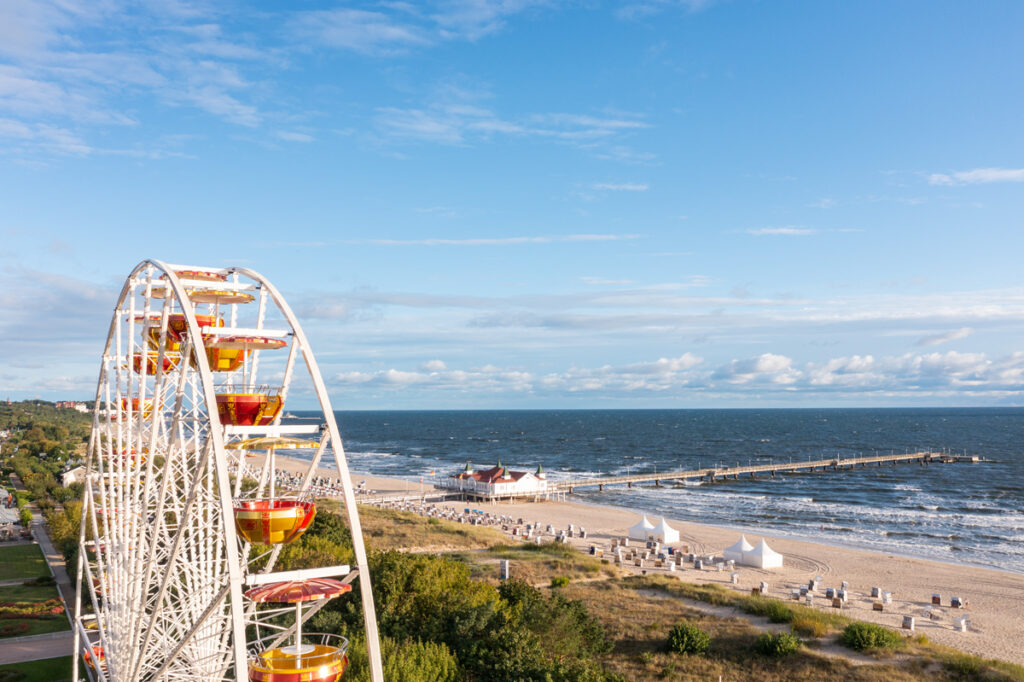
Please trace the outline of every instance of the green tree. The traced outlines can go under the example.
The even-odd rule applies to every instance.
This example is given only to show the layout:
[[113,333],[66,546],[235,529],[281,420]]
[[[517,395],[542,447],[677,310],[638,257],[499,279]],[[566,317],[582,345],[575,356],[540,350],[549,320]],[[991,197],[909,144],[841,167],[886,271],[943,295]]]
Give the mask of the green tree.
[[[397,641],[387,637],[381,637],[382,658],[385,679],[406,682],[454,682],[461,679],[458,661],[446,645],[416,640]],[[350,647],[350,667],[345,676],[346,680],[352,682],[368,682],[370,678],[365,640],[360,638],[353,641]]]

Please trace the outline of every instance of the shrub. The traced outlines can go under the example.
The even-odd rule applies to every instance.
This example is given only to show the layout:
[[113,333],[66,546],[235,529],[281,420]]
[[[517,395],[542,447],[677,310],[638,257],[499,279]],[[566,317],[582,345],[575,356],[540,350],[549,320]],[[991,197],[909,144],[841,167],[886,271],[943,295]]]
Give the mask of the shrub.
[[689,623],[684,622],[672,628],[669,634],[667,644],[669,650],[676,653],[701,655],[707,651],[710,645],[710,636],[698,627]]
[[767,633],[763,633],[757,640],[755,644],[755,650],[759,653],[766,656],[777,658],[782,658],[790,655],[794,653],[800,648],[801,644],[800,639],[791,633],[784,632],[774,635]]
[[843,631],[840,639],[842,644],[857,651],[864,651],[870,649],[893,649],[903,645],[903,639],[896,633],[882,626],[870,623],[856,622],[847,626]]
[[828,631],[827,625],[823,621],[806,616],[795,616],[791,622],[791,627],[794,632],[802,636],[820,638],[825,636]]
[[566,576],[560,576],[551,578],[551,587],[554,588],[567,587],[570,583],[570,578]]
[[25,580],[23,583],[24,586],[51,586],[56,584],[55,577],[47,575]]

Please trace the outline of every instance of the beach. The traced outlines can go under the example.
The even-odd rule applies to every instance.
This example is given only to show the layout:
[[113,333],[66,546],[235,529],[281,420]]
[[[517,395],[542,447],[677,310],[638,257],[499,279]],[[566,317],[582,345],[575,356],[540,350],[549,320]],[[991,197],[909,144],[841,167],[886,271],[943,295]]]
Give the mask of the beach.
[[[671,574],[662,569],[647,569],[693,583],[716,583],[748,592],[762,582],[768,582],[768,596],[788,600],[792,591],[821,574],[823,587],[840,588],[842,580],[848,582],[850,596],[842,611],[845,616],[899,628],[906,614],[916,618],[916,633],[926,635],[930,640],[978,655],[1024,664],[1024,574],[894,555],[843,546],[775,537],[767,527],[763,535],[744,532],[752,545],[765,538],[771,547],[785,556],[783,568],[762,570],[750,567],[738,567],[738,585],[731,586],[729,570],[697,569],[688,564]],[[468,507],[564,530],[571,524],[586,529],[588,538],[569,540],[583,552],[593,544],[606,550],[612,537],[622,538],[643,512],[568,501],[517,502],[491,503],[446,502],[437,504],[461,510]],[[680,532],[680,544],[689,545],[689,552],[721,556],[721,551],[739,538],[739,530],[673,520],[670,515],[668,522]],[[416,482],[352,473],[353,484],[365,481],[364,488],[380,495],[399,493],[418,494],[422,487]],[[872,611],[871,587],[878,587],[893,594],[893,604],[886,604],[883,612]],[[293,473],[304,472],[310,463],[277,454],[277,468]],[[941,606],[933,608],[939,618],[935,621],[923,615],[935,592],[941,595]],[[971,620],[967,633],[953,630],[953,618],[966,615]],[[968,609],[950,609],[951,597],[969,600]],[[317,473],[326,478],[337,478],[337,470],[332,466]],[[817,607],[827,608],[823,589],[818,589]],[[434,492],[427,481],[422,486],[424,492]],[[250,464],[258,467],[261,458],[250,458]]]

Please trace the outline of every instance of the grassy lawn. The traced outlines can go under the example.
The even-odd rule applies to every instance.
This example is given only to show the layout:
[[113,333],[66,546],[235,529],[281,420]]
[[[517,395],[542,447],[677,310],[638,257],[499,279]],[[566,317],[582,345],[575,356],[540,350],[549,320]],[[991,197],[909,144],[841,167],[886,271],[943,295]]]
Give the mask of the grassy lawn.
[[51,575],[50,574],[41,550],[38,545],[29,545],[5,546],[0,545],[0,581],[19,579],[28,579]]
[[[49,618],[0,618],[0,627],[8,625],[27,624],[28,630],[14,633],[6,636],[24,636],[69,630],[70,626],[65,615],[61,613]],[[0,587],[0,603],[13,602],[27,602],[36,603],[59,598],[58,592],[54,586],[27,586],[17,585]]]
[[0,682],[64,682],[71,679],[72,656],[59,657],[4,665],[0,665]]

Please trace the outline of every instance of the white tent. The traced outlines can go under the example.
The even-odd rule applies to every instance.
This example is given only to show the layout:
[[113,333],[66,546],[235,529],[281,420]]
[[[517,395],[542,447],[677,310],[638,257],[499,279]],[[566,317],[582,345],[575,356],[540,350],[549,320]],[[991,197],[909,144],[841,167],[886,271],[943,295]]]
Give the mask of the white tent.
[[669,544],[679,542],[680,537],[678,531],[668,525],[663,516],[660,522],[650,533],[655,536],[655,539],[665,544]]
[[641,521],[629,529],[628,533],[629,539],[646,540],[648,535],[653,535],[653,531],[655,527],[647,518],[646,515],[643,515]]
[[760,568],[771,568],[782,567],[783,563],[783,556],[770,548],[763,539],[753,550],[743,552],[743,564]]
[[745,535],[741,535],[740,539],[734,544],[722,551],[725,561],[732,560],[739,564],[743,564],[743,553],[752,551],[755,548],[746,540]]

